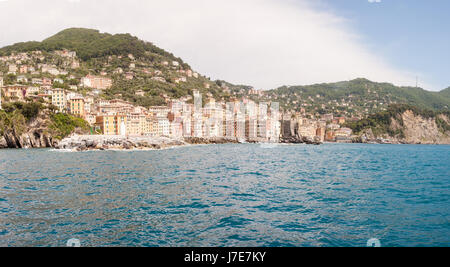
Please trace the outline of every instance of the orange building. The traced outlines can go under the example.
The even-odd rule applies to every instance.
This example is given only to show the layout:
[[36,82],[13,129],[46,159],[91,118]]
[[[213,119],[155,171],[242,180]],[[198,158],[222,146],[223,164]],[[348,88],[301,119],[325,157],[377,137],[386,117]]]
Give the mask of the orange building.
[[70,99],[68,104],[69,106],[69,111],[70,113],[79,117],[84,118],[85,116],[85,111],[84,107],[85,107],[84,99],[82,98],[72,98],[74,99]]
[[326,132],[325,141],[331,141],[331,142],[335,141],[335,132],[332,130],[327,130]]

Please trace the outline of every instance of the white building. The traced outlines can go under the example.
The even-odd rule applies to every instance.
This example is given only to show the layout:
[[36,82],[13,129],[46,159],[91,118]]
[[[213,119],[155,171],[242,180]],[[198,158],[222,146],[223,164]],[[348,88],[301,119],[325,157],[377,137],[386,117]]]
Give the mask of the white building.
[[27,77],[23,75],[21,75],[17,77],[17,82],[20,82],[27,83],[28,81]]
[[170,136],[174,138],[181,138],[183,135],[183,124],[181,118],[176,118],[175,120],[170,123]]
[[192,129],[193,137],[203,137],[203,118],[202,113],[194,113],[192,117]]
[[31,86],[27,88],[26,93],[26,97],[29,97],[33,95],[37,95],[40,91],[40,88],[39,87],[35,87]]
[[182,119],[183,135],[185,137],[191,137],[192,135],[192,126],[191,115],[183,115]]
[[170,123],[168,118],[159,117],[157,118],[158,126],[158,135],[161,136],[170,136]]
[[8,67],[8,74],[16,74],[17,72],[17,65],[15,64],[10,64]]

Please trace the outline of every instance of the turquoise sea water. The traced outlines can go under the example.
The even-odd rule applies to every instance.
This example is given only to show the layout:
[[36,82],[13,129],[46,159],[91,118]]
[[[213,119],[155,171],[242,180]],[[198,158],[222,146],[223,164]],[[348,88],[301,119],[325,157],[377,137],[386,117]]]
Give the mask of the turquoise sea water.
[[271,148],[253,144],[194,146],[157,151],[96,151],[75,153],[44,149],[40,150],[0,150],[0,246],[65,246],[68,239],[77,238],[83,246],[365,246],[368,238],[378,238],[383,246],[450,246],[450,146],[327,144],[321,146],[281,145]]

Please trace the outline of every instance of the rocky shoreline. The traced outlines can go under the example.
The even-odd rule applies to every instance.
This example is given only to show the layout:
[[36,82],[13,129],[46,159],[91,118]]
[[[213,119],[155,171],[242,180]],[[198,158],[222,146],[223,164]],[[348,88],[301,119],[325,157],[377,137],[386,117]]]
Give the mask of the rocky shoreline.
[[176,139],[165,137],[130,136],[117,136],[95,135],[73,135],[62,140],[55,148],[76,151],[103,150],[155,150],[187,145],[206,144],[215,144],[238,143],[238,141],[234,139],[218,138],[204,139],[206,138],[184,138]]
[[281,138],[280,143],[289,144],[301,144],[316,145],[320,145],[324,143],[322,142],[318,139],[317,138],[313,139],[306,137],[301,137],[295,136],[297,137],[291,137]]
[[[178,146],[207,144],[237,144],[242,142],[235,138],[202,138],[194,137],[177,139],[166,137],[133,136],[117,136],[95,135],[73,135],[62,140],[55,148],[60,149],[76,151],[103,150],[155,150],[176,147]],[[289,140],[284,139],[279,142],[282,143],[305,144],[319,145],[323,143],[316,140],[302,139]],[[249,141],[245,143],[260,143],[255,141]]]
[[[101,150],[155,150],[175,147],[179,146],[207,144],[233,144],[242,143],[238,139],[232,138],[199,138],[195,137],[174,139],[175,138],[163,137],[135,136],[117,136],[95,135],[84,135],[74,134],[60,141],[46,142],[41,146],[24,146],[20,148],[45,147],[66,150],[78,151]],[[376,138],[372,136],[363,135],[353,139],[346,143],[375,144],[443,144],[438,142],[406,142],[403,140],[398,140],[386,138]],[[279,143],[284,144],[296,144],[319,145],[324,144],[318,140],[314,140],[305,138],[291,137],[293,138],[282,138]],[[10,147],[4,137],[0,137],[0,148],[14,148],[14,146]],[[256,141],[247,141],[247,143],[261,143]]]

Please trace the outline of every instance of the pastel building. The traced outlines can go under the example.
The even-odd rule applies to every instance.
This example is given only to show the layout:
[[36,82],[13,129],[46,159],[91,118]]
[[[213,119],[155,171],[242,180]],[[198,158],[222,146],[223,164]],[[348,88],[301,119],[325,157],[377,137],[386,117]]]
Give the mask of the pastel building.
[[82,78],[81,81],[82,85],[85,87],[102,90],[109,89],[112,85],[112,79],[99,76],[86,75],[88,76]]
[[66,110],[67,104],[67,100],[65,90],[61,89],[54,89],[52,92],[52,104],[57,107],[60,112],[65,112]]
[[183,125],[181,117],[177,117],[171,122],[170,123],[170,136],[176,138],[181,138],[183,135]]
[[181,119],[182,119],[182,123],[183,135],[185,137],[191,137],[192,135],[192,123],[191,116],[183,115]]
[[73,98],[68,101],[69,107],[69,112],[74,115],[79,117],[84,118],[86,113],[85,112],[85,103],[83,98],[79,97],[74,97],[76,98]]
[[145,114],[141,113],[130,113],[128,114],[127,115],[127,135],[143,135],[147,133],[149,126],[148,128],[147,121],[147,117]]
[[112,114],[110,115],[101,115],[96,117],[96,121],[95,125],[100,128],[103,134],[106,135],[126,135],[127,116],[123,114]]
[[192,136],[195,137],[203,137],[203,118],[202,113],[194,113],[192,116]]
[[158,127],[157,130],[158,130],[157,132],[159,136],[169,136],[170,134],[170,123],[168,118],[159,117],[158,119],[158,117],[156,118],[158,123],[157,126]]
[[226,104],[225,119],[224,125],[225,127],[225,137],[229,138],[233,138],[236,137],[235,134],[235,124],[234,107],[234,103],[232,102],[230,102]]
[[27,86],[17,85],[10,85],[12,86],[7,86],[3,87],[4,92],[6,97],[12,98],[13,100],[20,101],[24,101],[26,94]]

